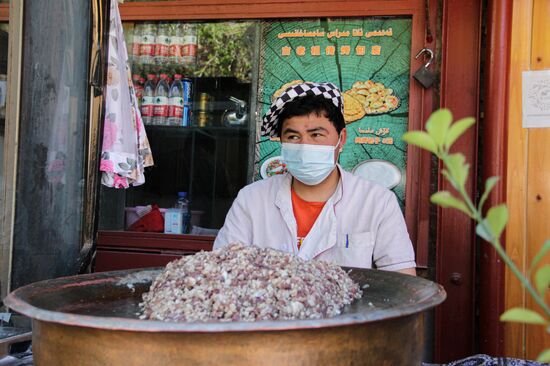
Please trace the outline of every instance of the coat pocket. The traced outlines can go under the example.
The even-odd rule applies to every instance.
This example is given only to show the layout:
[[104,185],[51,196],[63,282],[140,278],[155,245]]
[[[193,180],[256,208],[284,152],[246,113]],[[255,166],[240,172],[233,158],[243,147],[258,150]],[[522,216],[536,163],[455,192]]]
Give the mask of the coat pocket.
[[374,243],[372,232],[363,232],[361,233],[353,233],[351,234],[339,233],[336,245],[328,251],[323,254],[320,259],[329,261],[342,266],[362,268],[372,268],[372,262]]

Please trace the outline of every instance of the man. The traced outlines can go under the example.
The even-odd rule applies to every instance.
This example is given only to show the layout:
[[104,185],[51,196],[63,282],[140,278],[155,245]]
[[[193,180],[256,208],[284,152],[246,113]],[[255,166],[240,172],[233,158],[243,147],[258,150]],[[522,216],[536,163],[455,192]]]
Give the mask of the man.
[[282,142],[281,155],[289,172],[253,183],[243,188],[238,194],[214,243],[214,249],[236,242],[263,247],[268,247],[291,253],[307,260],[325,260],[344,266],[389,270],[415,275],[414,253],[401,210],[393,193],[380,185],[364,180],[344,171],[337,163],[339,154],[342,150],[347,136],[343,114],[343,100],[339,90],[332,83],[302,83],[288,88],[273,103],[263,120],[262,135],[279,136]]

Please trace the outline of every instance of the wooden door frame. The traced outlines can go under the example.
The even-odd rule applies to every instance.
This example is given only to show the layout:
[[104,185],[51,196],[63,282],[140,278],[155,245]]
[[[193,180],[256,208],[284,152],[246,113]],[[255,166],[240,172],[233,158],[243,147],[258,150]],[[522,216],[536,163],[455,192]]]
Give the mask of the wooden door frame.
[[[437,208],[436,261],[436,281],[444,286],[447,292],[447,300],[435,310],[435,360],[440,363],[459,359],[473,354],[475,349],[475,242],[475,226],[472,220],[457,210]],[[441,66],[441,83],[440,106],[451,109],[454,120],[470,116],[479,117],[479,109],[482,0],[459,1],[455,0],[444,0],[442,9]],[[453,152],[462,152],[470,164],[470,174],[466,183],[466,190],[471,198],[475,200],[477,167],[477,143],[478,135],[477,126],[467,131],[454,145]],[[438,190],[453,190],[440,174],[439,176]]]
[[23,41],[24,0],[17,0],[7,4],[3,4],[0,8],[0,20],[7,20],[10,13],[12,18],[9,24],[8,59],[8,87],[7,92],[4,143],[4,154],[0,169],[4,169],[4,178],[0,190],[4,206],[0,212],[0,299],[4,298],[10,292],[12,267],[13,241],[13,236],[15,229],[15,201],[17,182],[17,175],[19,140],[19,116],[20,112],[22,59]]
[[[443,11],[443,56],[441,105],[452,109],[455,119],[467,116],[476,116],[484,127],[480,141],[483,145],[483,155],[478,158],[477,145],[478,137],[477,128],[473,128],[459,141],[456,150],[462,152],[472,164],[467,190],[473,199],[477,191],[483,188],[476,189],[477,160],[481,159],[482,165],[480,173],[484,181],[491,176],[498,176],[502,178],[487,200],[486,208],[505,202],[506,193],[507,111],[512,4],[512,0],[488,0],[486,16],[487,31],[485,48],[481,51],[482,23],[482,0],[461,1],[445,0]],[[504,265],[493,248],[486,242],[479,240],[478,274],[475,269],[476,242],[475,224],[465,216],[455,211],[439,210],[436,279],[445,286],[449,295],[447,302],[436,310],[436,333],[443,339],[449,340],[456,336],[462,339],[472,337],[471,352],[461,353],[455,348],[449,348],[447,342],[436,347],[436,360],[443,363],[476,352],[499,356],[504,355],[504,327],[499,318],[504,309],[504,292],[505,278]],[[485,57],[483,94],[484,98],[483,119],[479,114],[480,78],[479,72],[482,51]],[[476,325],[471,328],[463,326],[459,309],[462,305],[468,309],[467,319],[474,319],[476,309],[479,313]],[[479,281],[477,290],[480,295],[477,300],[474,293],[476,276]],[[449,189],[448,185],[440,179],[439,189]],[[461,239],[468,238],[469,246],[465,249]],[[457,274],[468,273],[468,277],[457,278]],[[469,270],[462,268],[471,259]],[[451,235],[462,232],[464,237]],[[465,301],[468,296],[473,300],[469,303]]]
[[[484,127],[482,142],[484,146],[482,160],[482,173],[483,181],[492,176],[498,176],[502,178],[487,200],[486,207],[491,207],[502,203],[506,200],[507,190],[506,186],[507,166],[509,72],[510,63],[511,35],[513,4],[513,0],[489,0],[487,11],[487,31],[485,55],[485,64],[484,99],[485,103],[483,123]],[[497,356],[504,356],[505,352],[504,331],[504,325],[499,319],[504,310],[505,298],[505,270],[503,262],[489,243],[482,241],[480,248],[479,263],[479,293],[483,295],[478,298],[479,318],[478,323],[480,352]],[[500,239],[502,244],[505,248],[505,236]]]

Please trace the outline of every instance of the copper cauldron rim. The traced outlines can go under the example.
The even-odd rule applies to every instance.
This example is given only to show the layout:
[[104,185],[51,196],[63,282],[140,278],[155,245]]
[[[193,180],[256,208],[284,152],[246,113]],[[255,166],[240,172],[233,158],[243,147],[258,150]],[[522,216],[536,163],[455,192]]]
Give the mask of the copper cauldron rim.
[[[86,327],[99,329],[147,332],[192,332],[197,333],[277,331],[347,326],[372,322],[407,316],[433,308],[443,302],[446,297],[445,291],[441,285],[424,279],[394,272],[366,269],[351,269],[357,273],[366,274],[367,279],[391,279],[395,285],[413,283],[418,289],[415,294],[419,296],[419,300],[412,303],[385,309],[372,308],[360,303],[358,307],[360,311],[345,311],[336,317],[311,320],[288,320],[245,322],[168,322],[149,320],[142,320],[135,318],[87,315],[45,309],[32,305],[34,299],[39,298],[41,294],[46,294],[68,288],[101,285],[112,285],[126,276],[146,271],[153,273],[162,270],[155,268],[138,269],[97,273],[57,278],[33,283],[20,288],[12,292],[3,300],[10,309],[36,320],[74,326]],[[365,307],[369,311],[362,311]]]

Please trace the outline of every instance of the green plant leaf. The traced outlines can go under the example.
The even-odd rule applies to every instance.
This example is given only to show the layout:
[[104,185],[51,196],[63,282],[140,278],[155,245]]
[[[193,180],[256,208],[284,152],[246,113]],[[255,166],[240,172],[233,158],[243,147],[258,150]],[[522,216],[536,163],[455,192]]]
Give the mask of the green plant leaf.
[[[491,232],[489,232],[486,228],[487,224],[478,223],[476,226],[476,234],[480,237],[486,241],[491,242],[493,237]],[[485,219],[484,222],[485,223]]]
[[550,240],[547,240],[540,249],[539,251],[534,258],[532,262],[528,271],[528,275],[527,275],[529,278],[532,271],[537,265],[540,261],[545,255],[547,253],[550,251]]
[[540,297],[544,297],[546,292],[547,291],[550,284],[550,264],[547,264],[539,268],[535,274],[535,283],[538,293],[542,296]]
[[500,317],[500,321],[515,322],[525,323],[532,324],[540,324],[542,325],[547,324],[546,320],[538,313],[532,310],[521,308],[516,307],[508,310],[503,313]]
[[539,355],[537,359],[538,362],[550,362],[550,348],[546,348],[548,349],[543,350]]
[[438,147],[444,146],[447,134],[452,121],[452,115],[449,109],[439,109],[431,114],[426,124],[426,130],[433,140]]
[[470,127],[475,123],[475,119],[472,117],[468,117],[459,120],[453,123],[449,129],[445,141],[445,146],[448,150],[456,140]]
[[420,131],[410,131],[412,132],[407,132],[402,136],[402,140],[409,144],[417,146],[421,148],[429,151],[437,155],[437,149],[436,145],[433,140],[426,132]]
[[495,239],[499,239],[507,223],[508,219],[508,210],[505,204],[493,207],[489,210],[485,219],[480,223],[476,227],[476,233],[485,240],[491,242]]
[[484,204],[493,188],[497,184],[501,177],[495,176],[488,178],[485,183],[485,189],[480,199],[478,206],[479,210],[482,210]]
[[446,156],[443,161],[451,178],[455,180],[458,186],[454,188],[460,189],[464,188],[465,183],[468,176],[469,168],[469,164],[466,164],[464,155],[460,153],[457,153]]
[[447,170],[443,169],[441,172],[444,177],[452,186],[454,188],[458,190],[459,188],[456,181],[452,178],[450,174]]
[[488,210],[486,219],[491,226],[493,232],[497,238],[501,235],[508,221],[509,216],[508,209],[505,203],[491,208]]
[[471,214],[468,208],[464,202],[460,200],[453,196],[450,192],[446,191],[441,191],[433,194],[430,199],[432,203],[436,204],[444,208],[448,208],[451,207],[459,210],[471,217]]

